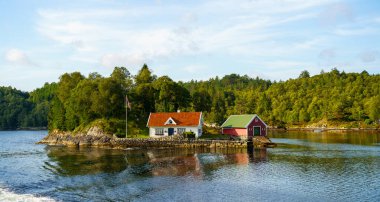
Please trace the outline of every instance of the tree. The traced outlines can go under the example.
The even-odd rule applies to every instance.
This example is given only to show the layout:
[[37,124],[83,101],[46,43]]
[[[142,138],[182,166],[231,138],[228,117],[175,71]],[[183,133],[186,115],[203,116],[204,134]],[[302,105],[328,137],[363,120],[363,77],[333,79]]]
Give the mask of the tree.
[[152,77],[152,73],[151,71],[145,63],[142,68],[139,71],[135,78],[135,81],[137,85],[142,84],[149,83],[153,82],[155,78],[154,77],[153,75]]
[[378,95],[371,97],[366,103],[366,108],[365,110],[371,120],[374,121],[378,122],[380,119],[380,95]]
[[111,74],[110,78],[117,82],[123,88],[126,90],[131,87],[132,87],[132,81],[130,72],[124,67],[115,67],[112,73]]
[[203,89],[203,90],[195,92],[194,93],[192,96],[193,109],[196,111],[206,112],[210,112],[212,104],[212,100],[210,94],[209,96],[208,92]]
[[148,117],[150,112],[155,112],[156,108],[155,107],[155,101],[156,89],[154,89],[154,87],[152,83],[155,79],[155,77],[149,69],[147,65],[145,63],[143,66],[135,77],[135,87],[130,94],[134,95],[129,97],[135,103],[134,106],[133,111],[135,112],[135,116],[142,120],[147,118]]
[[307,70],[303,70],[305,71],[302,71],[298,78],[309,78],[310,76],[309,72]]

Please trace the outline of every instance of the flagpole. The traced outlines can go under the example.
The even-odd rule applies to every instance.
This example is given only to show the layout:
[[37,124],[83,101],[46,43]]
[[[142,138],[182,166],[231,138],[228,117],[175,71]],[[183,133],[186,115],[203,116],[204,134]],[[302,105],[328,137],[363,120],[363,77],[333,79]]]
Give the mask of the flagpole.
[[128,105],[127,101],[128,102],[127,94],[125,100],[126,115],[126,130],[125,128],[126,132],[125,138],[127,138],[127,126],[128,128],[127,123],[127,117]]

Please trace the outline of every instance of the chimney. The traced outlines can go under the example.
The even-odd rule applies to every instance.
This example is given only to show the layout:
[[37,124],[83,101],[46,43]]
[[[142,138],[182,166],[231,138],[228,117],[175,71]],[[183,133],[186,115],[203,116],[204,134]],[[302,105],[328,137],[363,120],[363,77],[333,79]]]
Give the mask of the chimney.
[[178,109],[177,112],[178,113],[182,112]]

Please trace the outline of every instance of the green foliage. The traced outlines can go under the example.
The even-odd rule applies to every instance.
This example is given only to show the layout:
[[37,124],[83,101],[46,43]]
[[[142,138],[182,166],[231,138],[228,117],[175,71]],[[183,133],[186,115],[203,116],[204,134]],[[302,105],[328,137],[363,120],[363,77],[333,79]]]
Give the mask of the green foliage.
[[188,132],[185,132],[182,134],[184,138],[192,139],[195,138],[195,133],[191,131],[186,131]]
[[135,83],[138,85],[142,84],[151,83],[155,80],[155,76],[153,76],[151,71],[145,63],[138,73],[135,78]]
[[179,109],[181,110],[185,109],[190,106],[191,98],[189,91],[181,85],[175,82],[167,76],[162,76],[155,80],[152,84],[156,92],[155,95],[155,107],[156,111],[162,112],[166,112],[175,111]]
[[13,130],[18,128],[47,127],[47,117],[50,106],[50,102],[54,96],[57,85],[54,83],[50,84],[46,83],[43,87],[35,90],[30,93],[20,91],[10,87],[0,87],[0,130]]
[[30,121],[28,117],[32,110],[32,103],[28,101],[28,97],[29,97],[28,93],[23,92],[10,87],[0,87],[0,130],[9,130],[14,129],[28,125]]
[[309,78],[310,77],[310,73],[306,70],[305,70],[303,71],[302,71],[298,78]]
[[[306,124],[312,122],[317,122],[322,120],[346,122],[355,121],[362,121],[369,119],[374,122],[380,118],[380,75],[370,75],[365,70],[361,73],[349,73],[341,72],[335,68],[330,72],[323,72],[310,78],[309,72],[303,71],[300,75],[299,79],[291,79],[285,82],[272,82],[256,78],[251,78],[247,76],[241,76],[234,74],[228,75],[220,79],[218,77],[205,81],[191,81],[184,84],[193,96],[193,109],[201,109],[205,111],[205,122],[220,124],[231,114],[241,114],[256,113],[270,125],[276,125],[282,127],[294,124]],[[207,99],[207,94],[211,95],[211,110],[208,112]],[[203,95],[203,100],[199,96]]]
[[58,83],[57,96],[52,102],[49,117],[49,129],[56,129],[72,131],[79,126],[84,124],[88,124],[96,119],[103,118],[109,119],[113,118],[120,119],[124,118],[125,111],[124,106],[125,95],[128,88],[130,88],[132,83],[129,72],[124,68],[115,67],[115,68],[110,77],[105,78],[93,73],[87,78],[78,73],[64,74]]
[[[156,79],[156,76],[152,74],[148,67],[145,64],[136,76],[132,77],[127,69],[123,67],[116,67],[109,77],[103,77],[95,73],[91,73],[87,78],[75,72],[70,74],[64,74],[58,83],[57,96],[52,101],[49,116],[49,130],[56,129],[71,131],[94,122],[94,120],[125,120],[125,97],[128,93],[128,98],[132,106],[128,113],[128,125],[130,129],[128,133],[128,137],[138,134],[143,134],[148,133],[141,128],[146,128],[146,121],[150,112],[159,111],[175,111],[179,109],[185,109],[190,106],[191,98],[189,91],[180,84],[175,82],[166,76]],[[107,128],[107,125],[101,124],[104,122],[97,122],[107,131],[120,136],[125,126],[115,126],[116,129]]]
[[202,139],[217,140],[230,140],[231,138],[232,137],[228,135],[218,134],[204,134],[199,138]]
[[[222,78],[217,77],[204,81],[176,82],[167,76],[156,77],[145,63],[136,76],[132,76],[125,67],[116,67],[109,77],[104,77],[96,73],[91,73],[87,78],[78,72],[62,74],[58,83],[45,84],[44,86],[29,93],[19,91],[10,87],[0,87],[0,129],[13,129],[25,127],[39,127],[48,125],[49,130],[56,129],[64,131],[70,131],[82,128],[98,120],[125,120],[125,96],[127,95],[132,107],[128,112],[128,126],[131,128],[127,136],[135,136],[139,134],[147,136],[146,123],[150,112],[197,111],[202,111],[206,122],[221,125],[230,114],[247,114],[256,113],[270,125],[285,127],[296,124],[300,125],[327,121],[333,123],[341,122],[362,123],[374,125],[379,124],[380,114],[380,75],[371,75],[364,71],[360,73],[345,73],[335,69],[311,77],[308,71],[302,71],[298,79],[290,79],[285,82],[273,82],[257,78],[252,78],[246,75],[241,76],[236,74],[227,75]],[[125,126],[119,122],[112,121],[104,125],[105,129],[113,134],[122,134]],[[350,127],[357,127],[351,123]]]
[[[380,118],[380,95],[378,94],[372,97],[368,98],[366,102],[365,103],[365,107],[366,105],[365,111],[366,111],[369,118],[373,121],[378,121]],[[379,82],[378,84],[380,85]]]

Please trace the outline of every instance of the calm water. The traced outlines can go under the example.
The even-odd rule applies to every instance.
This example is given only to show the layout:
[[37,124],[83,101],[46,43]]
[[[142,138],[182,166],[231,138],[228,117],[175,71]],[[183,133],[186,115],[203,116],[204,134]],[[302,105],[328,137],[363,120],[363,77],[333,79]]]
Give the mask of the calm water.
[[35,145],[34,143],[46,135],[46,131],[18,131],[14,132],[0,132],[0,201],[139,201],[380,201],[380,133],[279,133],[271,134],[272,140],[278,144],[277,148],[254,150],[172,150],[167,149],[155,150],[131,150],[121,151],[101,149],[81,149]]

